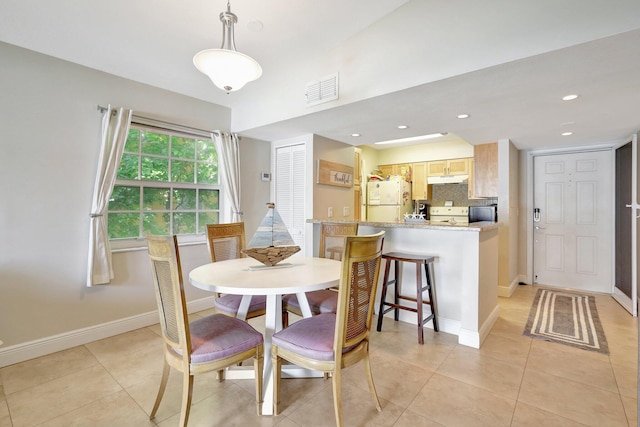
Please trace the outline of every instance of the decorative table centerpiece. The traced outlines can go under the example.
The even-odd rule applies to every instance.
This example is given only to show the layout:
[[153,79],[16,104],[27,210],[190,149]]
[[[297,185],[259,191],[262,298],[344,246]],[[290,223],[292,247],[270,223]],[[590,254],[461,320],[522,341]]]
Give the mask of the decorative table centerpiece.
[[274,266],[283,260],[300,251],[300,247],[295,244],[284,223],[275,208],[275,203],[267,203],[268,210],[256,232],[247,246],[242,252],[269,267]]

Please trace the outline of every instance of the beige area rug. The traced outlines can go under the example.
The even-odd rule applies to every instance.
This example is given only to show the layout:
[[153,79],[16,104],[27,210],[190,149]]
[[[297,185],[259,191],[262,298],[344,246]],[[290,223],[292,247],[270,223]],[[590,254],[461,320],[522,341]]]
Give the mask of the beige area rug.
[[597,352],[605,354],[609,354],[607,342],[598,315],[594,296],[557,290],[539,289],[535,297],[524,332],[526,336]]

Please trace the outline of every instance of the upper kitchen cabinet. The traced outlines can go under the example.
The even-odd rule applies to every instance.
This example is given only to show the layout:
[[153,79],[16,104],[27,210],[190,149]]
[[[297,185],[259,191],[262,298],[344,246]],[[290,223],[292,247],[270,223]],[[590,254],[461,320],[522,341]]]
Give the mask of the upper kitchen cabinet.
[[382,173],[382,178],[385,179],[389,176],[393,176],[398,175],[403,176],[407,182],[411,180],[411,164],[388,164],[386,165],[379,165],[378,168]]
[[474,198],[492,198],[498,196],[498,143],[489,143],[474,146],[473,179],[473,194]]
[[427,162],[427,176],[438,176],[461,175],[469,175],[469,159],[465,158],[460,159],[453,159],[434,161]]
[[417,163],[412,163],[412,200],[427,200],[431,199],[431,192],[432,186],[427,184],[427,168],[428,162],[421,162]]

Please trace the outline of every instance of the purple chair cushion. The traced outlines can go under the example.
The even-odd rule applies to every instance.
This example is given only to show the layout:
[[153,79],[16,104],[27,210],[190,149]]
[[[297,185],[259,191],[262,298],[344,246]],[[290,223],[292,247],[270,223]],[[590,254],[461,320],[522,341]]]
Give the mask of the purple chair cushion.
[[272,343],[277,346],[309,358],[325,361],[330,361],[334,360],[334,354],[333,350],[336,318],[336,313],[323,313],[312,317],[302,319],[272,336]]
[[[306,295],[312,314],[331,313],[336,313],[338,300],[338,292],[327,289],[322,290],[307,292]],[[296,294],[288,294],[283,297],[283,302],[300,310],[300,306]]]
[[247,323],[241,320],[221,314],[214,314],[190,322],[190,329],[192,348],[191,363],[196,364],[219,360],[232,355],[243,352],[263,343],[263,335]]
[[[215,299],[214,306],[218,311],[235,316],[237,312],[242,299],[242,295],[225,294]],[[248,313],[266,309],[266,295],[255,295],[251,297]]]

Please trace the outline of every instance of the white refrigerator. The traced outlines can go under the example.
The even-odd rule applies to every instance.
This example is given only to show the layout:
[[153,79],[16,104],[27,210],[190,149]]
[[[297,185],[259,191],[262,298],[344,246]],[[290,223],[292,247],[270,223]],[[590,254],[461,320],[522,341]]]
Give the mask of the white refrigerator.
[[367,183],[367,221],[389,222],[404,221],[404,213],[411,213],[413,209],[411,194],[411,184],[403,180],[395,181],[371,181]]

